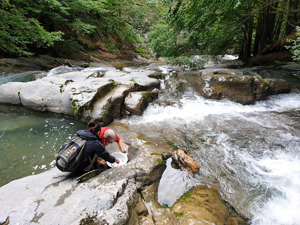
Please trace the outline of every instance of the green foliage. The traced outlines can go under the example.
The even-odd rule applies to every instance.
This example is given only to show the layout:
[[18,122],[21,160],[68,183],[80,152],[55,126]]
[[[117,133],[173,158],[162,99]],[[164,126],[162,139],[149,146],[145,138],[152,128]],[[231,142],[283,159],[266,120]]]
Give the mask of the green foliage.
[[[5,55],[31,55],[38,48],[48,48],[55,45],[55,48],[73,43],[73,49],[78,47],[79,43],[86,44],[77,38],[85,36],[90,40],[95,40],[99,39],[106,44],[109,52],[117,54],[119,51],[116,45],[109,41],[111,36],[121,47],[123,43],[143,43],[138,35],[134,32],[134,28],[129,23],[134,20],[138,21],[136,14],[141,6],[147,8],[149,4],[142,4],[149,1],[143,0],[72,0],[74,1],[64,0],[1,0],[0,5],[0,54]],[[140,20],[140,24],[145,23]]]
[[226,0],[221,2],[216,0],[185,0],[175,1],[165,0],[164,3],[169,6],[169,12],[165,18],[149,33],[150,46],[157,52],[159,56],[175,57],[189,53],[192,54],[215,54],[226,53],[227,49],[234,44],[238,40],[240,35],[242,35],[241,26],[236,24],[239,18],[235,7],[239,7],[238,1]]
[[170,57],[174,56],[178,56],[184,53],[184,49],[182,44],[177,43],[178,34],[177,36],[177,34],[171,26],[162,21],[162,22],[158,23],[149,33],[148,39],[148,43],[153,50],[153,51],[157,53],[157,57],[163,56]]
[[142,57],[147,58],[149,58],[149,56],[147,55],[151,54],[151,51],[143,48],[135,48],[135,52],[139,53]]
[[297,36],[296,40],[290,40],[292,39],[287,40],[288,43],[292,43],[290,44],[292,45],[286,46],[285,45],[286,49],[289,49],[293,55],[293,57],[292,55],[293,60],[299,61],[300,63],[300,28],[298,25],[296,28],[297,31],[296,36]]
[[108,53],[109,52],[115,54],[119,53],[119,50],[118,49],[114,44],[110,43],[108,39],[105,40],[105,41]]
[[93,25],[86,23],[82,22],[79,18],[76,18],[74,22],[73,21],[72,26],[74,31],[75,29],[76,33],[82,34],[83,36],[93,34],[95,33],[97,27],[94,25]]
[[202,69],[204,64],[205,64],[206,60],[200,58],[195,56],[181,56],[177,57],[174,57],[166,58],[167,63],[173,65],[178,66],[184,69],[190,69],[195,70],[193,69],[199,70],[197,69]]
[[151,54],[151,51],[150,50],[146,50],[142,48],[135,48],[135,52],[140,53]]
[[[28,46],[34,45],[38,48],[44,48],[48,47],[53,46],[55,41],[61,40],[63,32],[49,32],[44,29],[41,25],[37,19],[24,17],[19,10],[12,6],[4,10],[0,8],[0,50],[8,53],[14,55],[31,55],[32,53],[28,50]],[[8,7],[8,2],[7,0],[6,3],[0,6]]]
[[183,213],[175,212],[174,213],[175,217],[179,217],[183,216]]

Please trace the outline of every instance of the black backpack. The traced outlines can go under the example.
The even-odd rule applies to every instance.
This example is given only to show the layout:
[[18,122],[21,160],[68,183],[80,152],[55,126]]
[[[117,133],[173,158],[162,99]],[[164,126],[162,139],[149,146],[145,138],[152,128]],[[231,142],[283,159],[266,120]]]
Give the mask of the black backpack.
[[56,158],[56,167],[63,172],[69,172],[73,171],[79,166],[84,148],[85,148],[86,140],[81,139],[77,134],[76,136],[64,143],[61,147],[57,157]]

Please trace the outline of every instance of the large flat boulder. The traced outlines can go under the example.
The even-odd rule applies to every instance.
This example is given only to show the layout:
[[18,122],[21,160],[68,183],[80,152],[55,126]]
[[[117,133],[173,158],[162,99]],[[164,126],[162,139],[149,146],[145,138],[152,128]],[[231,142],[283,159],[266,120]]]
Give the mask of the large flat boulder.
[[[37,175],[34,175],[13,181],[0,188],[0,199],[1,205],[0,222],[4,222],[8,216],[11,224],[80,224],[88,221],[92,224],[104,224],[117,225],[126,224],[136,203],[134,201],[136,193],[146,184],[152,183],[159,179],[165,167],[166,166],[158,162],[162,154],[168,150],[164,149],[159,149],[155,146],[148,145],[145,149],[140,146],[131,146],[129,150],[130,154],[129,162],[124,166],[109,169],[83,183],[78,183],[75,176],[70,173],[64,173],[55,168]],[[108,148],[109,152],[119,151],[116,142]],[[152,154],[154,152],[159,154]]]
[[[290,92],[290,87],[288,83],[284,80],[272,78],[273,79],[262,79],[261,77],[257,76],[244,75],[242,72],[236,70],[230,69],[225,69],[222,68],[218,69],[209,69],[197,71],[191,71],[180,73],[178,77],[178,80],[185,84],[186,82],[190,85],[199,93],[205,98],[220,99],[226,98],[232,101],[240,103],[244,105],[252,104],[260,100],[265,100],[271,94],[287,93]],[[177,83],[177,86],[180,87],[180,83]]]
[[87,70],[87,71],[64,72],[45,77],[41,79],[25,83],[17,82],[12,82],[0,85],[0,103],[13,104],[22,105],[29,108],[40,111],[48,111],[75,116],[85,122],[92,119],[105,125],[109,124],[113,119],[120,118],[125,113],[124,100],[128,93],[135,91],[150,91],[156,88],[160,88],[160,81],[154,78],[150,78],[151,74],[158,73],[154,71],[134,72],[129,73],[114,70],[105,72],[98,73]]

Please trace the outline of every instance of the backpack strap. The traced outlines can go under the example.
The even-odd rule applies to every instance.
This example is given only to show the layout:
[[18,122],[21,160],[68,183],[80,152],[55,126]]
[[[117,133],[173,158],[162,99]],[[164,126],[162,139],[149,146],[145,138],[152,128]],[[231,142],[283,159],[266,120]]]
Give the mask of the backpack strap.
[[[92,160],[90,156],[88,157],[92,168],[94,171],[94,168]],[[95,158],[94,156],[93,160]]]
[[84,162],[88,159],[89,159],[90,165],[85,168],[85,169],[83,170],[87,172],[91,170],[91,167],[94,171],[94,166],[93,165],[96,160],[98,156],[95,154],[93,158],[93,160],[90,156],[85,159],[84,158]]

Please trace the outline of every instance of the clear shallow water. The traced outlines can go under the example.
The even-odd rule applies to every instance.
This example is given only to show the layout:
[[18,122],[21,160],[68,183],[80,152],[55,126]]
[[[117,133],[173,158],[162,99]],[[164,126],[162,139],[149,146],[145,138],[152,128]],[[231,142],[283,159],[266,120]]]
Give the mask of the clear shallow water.
[[0,186],[1,186],[13,180],[33,174],[39,173],[49,169],[55,166],[54,162],[55,156],[58,152],[60,147],[66,140],[68,138],[74,135],[77,130],[81,129],[85,129],[85,125],[81,122],[69,117],[64,116],[51,113],[40,113],[29,110],[23,107],[0,105],[0,175],[1,173]]
[[4,73],[0,73],[0,84],[4,84],[10,82],[28,82],[33,80],[38,79],[47,75],[47,73],[46,72],[38,71],[28,71],[30,72],[14,73],[7,73],[9,74]]

